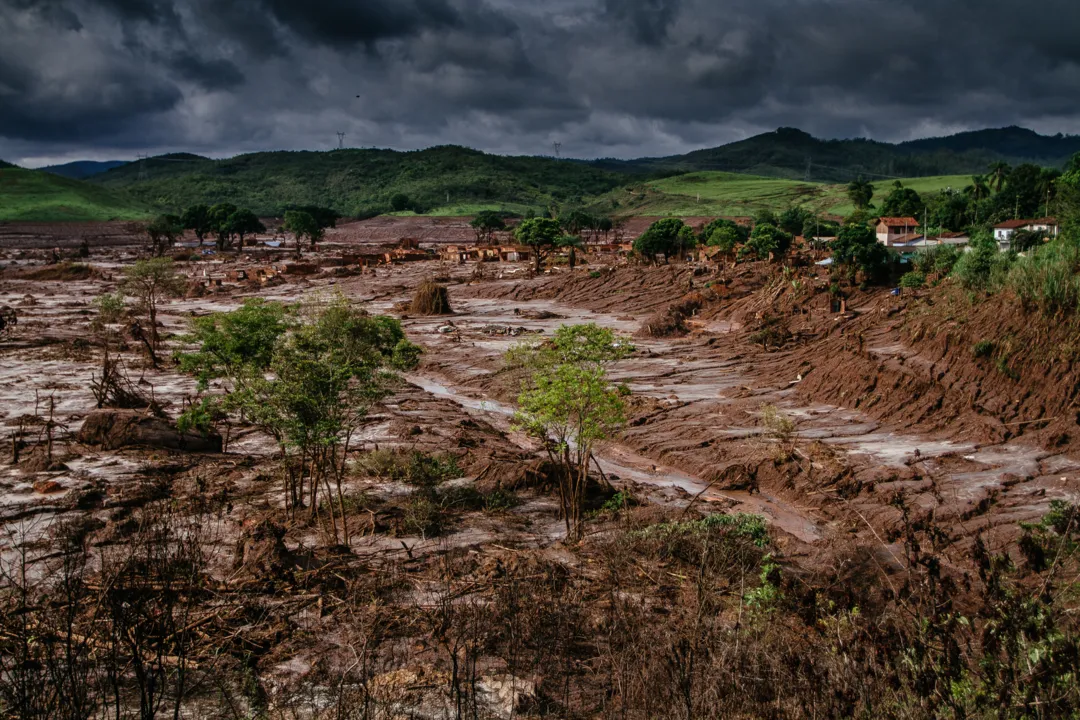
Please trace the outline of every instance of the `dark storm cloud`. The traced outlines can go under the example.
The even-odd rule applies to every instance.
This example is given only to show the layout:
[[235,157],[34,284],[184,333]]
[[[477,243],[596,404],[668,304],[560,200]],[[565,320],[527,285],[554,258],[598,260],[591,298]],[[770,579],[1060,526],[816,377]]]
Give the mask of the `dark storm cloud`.
[[167,63],[173,69],[184,79],[196,83],[206,90],[225,90],[237,87],[244,82],[245,76],[235,64],[225,59],[205,59],[189,51],[182,51],[168,58]]
[[440,29],[460,26],[462,19],[457,10],[443,0],[368,0],[362,3],[351,0],[322,0],[315,2],[308,0],[264,0],[269,11],[283,24],[310,41],[331,45],[349,47],[359,43],[370,44],[383,39],[412,35],[426,29]]
[[1072,0],[1041,0],[1037,5],[1010,0],[146,0],[0,0],[0,61],[0,157],[6,143],[26,157],[98,147],[186,149],[219,154],[271,147],[327,147],[344,130],[355,144],[411,147],[454,141],[502,152],[543,152],[557,138],[576,156],[658,154],[717,144],[789,124],[826,137],[869,135],[887,140],[1013,123],[1080,133],[1080,4]]

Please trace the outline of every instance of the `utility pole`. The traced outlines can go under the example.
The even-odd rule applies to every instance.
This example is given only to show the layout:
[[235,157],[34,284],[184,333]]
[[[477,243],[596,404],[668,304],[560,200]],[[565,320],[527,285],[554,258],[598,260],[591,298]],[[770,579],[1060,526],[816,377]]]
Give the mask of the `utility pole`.
[[562,143],[558,141],[553,141],[552,145],[556,159],[559,159],[562,145]]
[[343,145],[346,134],[345,132],[337,132],[337,134],[339,141],[338,149],[343,149]]

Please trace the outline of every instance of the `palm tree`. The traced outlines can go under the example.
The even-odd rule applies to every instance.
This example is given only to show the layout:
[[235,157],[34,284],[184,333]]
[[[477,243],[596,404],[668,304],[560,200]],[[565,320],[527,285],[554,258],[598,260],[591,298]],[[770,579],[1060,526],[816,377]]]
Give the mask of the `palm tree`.
[[989,196],[990,189],[985,176],[975,174],[972,178],[972,184],[964,189],[964,193],[968,195],[972,198],[972,204],[974,207],[974,212],[975,222],[978,223],[979,209],[979,202]]
[[861,176],[856,180],[852,181],[848,186],[847,191],[848,196],[857,209],[865,209],[870,207],[874,192],[873,185]]
[[1005,183],[1007,177],[1011,169],[1008,163],[1001,161],[990,163],[989,169],[990,187],[1000,193]]

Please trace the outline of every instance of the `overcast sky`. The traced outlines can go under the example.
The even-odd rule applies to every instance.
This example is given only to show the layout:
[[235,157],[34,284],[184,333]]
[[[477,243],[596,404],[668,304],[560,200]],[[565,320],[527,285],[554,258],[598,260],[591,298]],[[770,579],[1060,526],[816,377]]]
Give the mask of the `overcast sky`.
[[461,144],[497,153],[550,154],[552,141],[561,141],[564,157],[667,155],[728,142],[782,126],[796,126],[821,137],[865,137],[893,141],[1017,123],[1045,133],[1080,133],[1080,0],[496,0],[0,0],[0,158],[30,166],[74,159],[128,159],[145,152],[188,151],[218,157],[269,149],[327,149],[337,146],[337,131],[345,131],[347,146],[413,149],[439,144]]

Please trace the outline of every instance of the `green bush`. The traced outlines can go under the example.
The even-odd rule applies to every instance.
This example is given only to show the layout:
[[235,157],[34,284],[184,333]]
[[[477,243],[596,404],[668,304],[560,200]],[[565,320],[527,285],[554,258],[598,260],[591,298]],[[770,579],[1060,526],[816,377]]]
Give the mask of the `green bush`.
[[992,341],[987,340],[983,340],[978,342],[973,346],[972,350],[974,358],[984,358],[989,357],[994,353],[995,345]]
[[922,272],[912,271],[914,272],[909,272],[902,276],[900,280],[900,287],[908,289],[918,289],[924,287],[926,282],[926,277]]
[[461,477],[462,473],[455,458],[450,455],[435,456],[415,451],[407,452],[385,449],[370,452],[357,462],[357,469],[362,473],[396,482],[400,482],[420,487],[434,487],[448,480]]
[[1076,243],[1061,239],[1033,250],[1029,256],[1018,260],[1012,268],[1007,279],[1008,286],[1015,292],[1026,310],[1036,310],[1045,315],[1053,317],[1074,313],[1080,308],[1080,278],[1077,274],[1080,269],[1080,247]]
[[1015,256],[1011,253],[1000,253],[995,241],[989,235],[973,239],[970,249],[961,256],[950,273],[967,289],[988,291],[999,288],[1004,281]]
[[940,245],[933,247],[925,248],[914,255],[911,260],[914,270],[925,275],[935,272],[947,276],[951,271],[962,253],[957,247],[949,245]]

